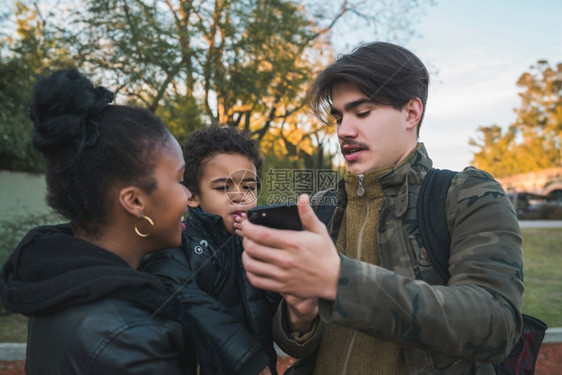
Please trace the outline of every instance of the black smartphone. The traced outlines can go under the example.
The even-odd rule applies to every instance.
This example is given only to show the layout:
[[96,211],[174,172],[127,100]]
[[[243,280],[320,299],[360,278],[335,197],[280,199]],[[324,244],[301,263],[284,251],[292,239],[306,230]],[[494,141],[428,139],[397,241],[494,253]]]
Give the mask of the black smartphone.
[[254,207],[248,210],[247,214],[249,221],[256,224],[263,225],[273,228],[279,229],[302,230],[303,228],[298,212],[297,205],[279,204],[277,205],[270,205]]

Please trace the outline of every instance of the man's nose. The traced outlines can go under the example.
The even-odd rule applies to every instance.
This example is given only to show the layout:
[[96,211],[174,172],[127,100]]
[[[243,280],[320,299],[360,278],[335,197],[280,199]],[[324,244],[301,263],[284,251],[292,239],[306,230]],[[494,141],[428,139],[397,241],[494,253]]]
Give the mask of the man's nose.
[[355,117],[351,115],[347,116],[342,117],[340,124],[338,125],[337,132],[338,136],[340,139],[351,138],[355,138],[357,135],[357,133],[355,125]]

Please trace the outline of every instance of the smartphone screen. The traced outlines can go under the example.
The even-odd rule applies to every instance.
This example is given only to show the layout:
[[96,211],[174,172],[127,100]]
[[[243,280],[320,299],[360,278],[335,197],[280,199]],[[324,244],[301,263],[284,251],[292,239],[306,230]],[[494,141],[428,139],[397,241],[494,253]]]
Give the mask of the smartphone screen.
[[303,227],[298,214],[298,210],[296,205],[278,204],[280,205],[274,205],[260,206],[249,209],[247,213],[250,222],[278,229],[301,230],[304,228]]

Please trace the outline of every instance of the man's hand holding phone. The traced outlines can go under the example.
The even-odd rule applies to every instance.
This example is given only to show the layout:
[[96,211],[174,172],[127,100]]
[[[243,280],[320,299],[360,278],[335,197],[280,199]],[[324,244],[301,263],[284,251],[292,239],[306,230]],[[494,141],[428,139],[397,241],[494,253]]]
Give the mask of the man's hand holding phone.
[[302,298],[322,298],[328,300],[334,300],[336,295],[338,278],[340,269],[340,259],[334,244],[325,226],[317,217],[308,203],[309,199],[307,195],[300,195],[296,208],[303,227],[303,231],[274,229],[238,218],[235,225],[236,233],[244,237],[243,243],[244,249],[242,256],[243,263],[250,282],[256,287]]

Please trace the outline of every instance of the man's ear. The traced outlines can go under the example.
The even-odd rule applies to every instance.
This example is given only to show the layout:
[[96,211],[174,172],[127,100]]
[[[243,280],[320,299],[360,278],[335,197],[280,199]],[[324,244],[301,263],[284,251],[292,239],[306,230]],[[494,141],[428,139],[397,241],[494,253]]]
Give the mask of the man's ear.
[[144,195],[142,191],[138,187],[132,186],[128,186],[123,188],[119,192],[119,202],[126,211],[130,213],[136,217],[141,217],[143,212],[145,208]]
[[189,197],[187,201],[187,205],[192,208],[196,208],[199,207],[200,203],[200,201],[198,195],[199,194],[193,193],[192,192],[191,197]]
[[419,98],[413,98],[406,104],[404,108],[407,112],[407,116],[406,120],[410,126],[417,127],[419,124],[422,116],[423,110],[423,104]]

